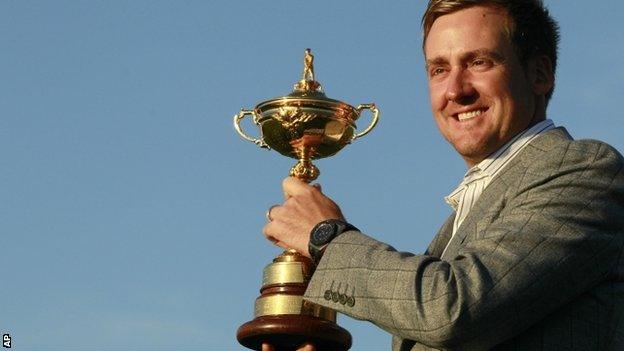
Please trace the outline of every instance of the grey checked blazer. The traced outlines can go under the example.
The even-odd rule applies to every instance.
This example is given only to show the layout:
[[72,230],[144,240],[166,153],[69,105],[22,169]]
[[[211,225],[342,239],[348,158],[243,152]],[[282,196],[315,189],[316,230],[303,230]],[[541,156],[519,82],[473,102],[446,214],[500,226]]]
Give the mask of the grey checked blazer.
[[565,129],[557,127],[531,142],[492,180],[461,225],[444,255],[439,257],[451,236],[453,215],[447,220],[423,256],[400,252],[385,244],[356,231],[347,232],[336,238],[328,247],[312,278],[305,296],[308,300],[337,310],[358,319],[367,320],[393,334],[393,350],[624,350],[624,262],[622,258],[624,241],[624,162],[621,155],[608,145],[597,141],[573,141]]

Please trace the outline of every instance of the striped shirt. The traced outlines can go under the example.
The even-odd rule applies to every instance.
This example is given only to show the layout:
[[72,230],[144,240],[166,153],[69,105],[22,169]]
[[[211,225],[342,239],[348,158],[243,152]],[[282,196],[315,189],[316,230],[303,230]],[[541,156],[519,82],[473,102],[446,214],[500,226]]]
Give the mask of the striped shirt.
[[556,127],[551,119],[546,119],[527,129],[517,135],[495,152],[479,163],[468,170],[459,186],[445,198],[446,203],[450,205],[456,212],[456,216],[453,225],[452,237],[456,232],[474,204],[491,181],[522,149],[541,134]]

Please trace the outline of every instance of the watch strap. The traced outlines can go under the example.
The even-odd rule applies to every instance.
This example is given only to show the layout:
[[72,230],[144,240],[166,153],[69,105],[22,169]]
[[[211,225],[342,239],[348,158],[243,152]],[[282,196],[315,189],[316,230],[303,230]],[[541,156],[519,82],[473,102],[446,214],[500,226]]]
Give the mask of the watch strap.
[[[339,235],[347,231],[354,230],[358,230],[356,227],[349,223],[341,220],[335,219],[330,219],[318,223],[312,230],[310,234],[310,238],[308,250],[315,265],[318,265],[324,253],[326,248],[333,239]],[[335,225],[335,231],[325,242],[321,243],[316,243],[314,239],[314,235],[317,229],[321,226],[326,224],[330,224]]]

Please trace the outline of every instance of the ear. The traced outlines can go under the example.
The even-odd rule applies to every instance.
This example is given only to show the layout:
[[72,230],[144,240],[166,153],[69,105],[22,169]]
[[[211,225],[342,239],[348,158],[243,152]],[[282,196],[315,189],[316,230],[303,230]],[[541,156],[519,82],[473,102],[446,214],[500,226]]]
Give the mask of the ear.
[[529,66],[530,78],[533,93],[537,95],[546,95],[551,90],[554,85],[554,76],[552,63],[549,57],[545,55],[536,55],[531,61]]

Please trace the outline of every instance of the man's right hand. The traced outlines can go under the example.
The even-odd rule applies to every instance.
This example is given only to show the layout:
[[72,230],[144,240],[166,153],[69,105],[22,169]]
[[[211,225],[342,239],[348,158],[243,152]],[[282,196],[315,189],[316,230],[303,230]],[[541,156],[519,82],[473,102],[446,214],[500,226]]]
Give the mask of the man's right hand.
[[345,220],[339,207],[333,200],[323,194],[319,186],[310,185],[295,177],[287,177],[283,182],[283,186],[285,201],[283,205],[271,207],[267,214],[269,221],[263,229],[264,236],[274,244],[285,249],[294,249],[306,257],[310,257],[309,248],[310,233],[317,224],[328,219],[336,219]]
[[[314,345],[308,343],[303,345],[296,351],[314,351],[316,350],[314,346]],[[262,351],[276,351],[274,347],[271,345],[267,343],[263,343],[262,346]]]

